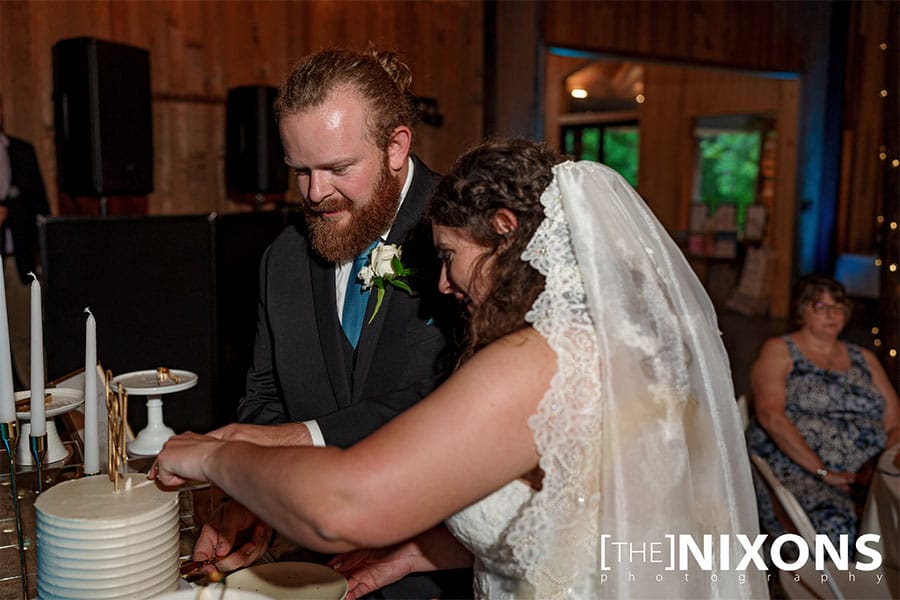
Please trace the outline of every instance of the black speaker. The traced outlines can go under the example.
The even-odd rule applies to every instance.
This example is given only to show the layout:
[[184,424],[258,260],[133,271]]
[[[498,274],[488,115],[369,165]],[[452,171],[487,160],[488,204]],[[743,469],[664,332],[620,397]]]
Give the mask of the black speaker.
[[221,425],[236,420],[238,400],[244,395],[248,368],[252,365],[259,298],[258,292],[260,261],[266,249],[285,227],[288,214],[286,210],[262,211],[221,214],[214,219],[216,303],[218,351],[218,382],[219,398],[216,417]]
[[[216,348],[212,222],[208,215],[139,217],[41,217],[38,222],[44,279],[44,331],[48,379],[57,378],[84,366],[84,307],[90,307],[97,321],[98,360],[115,375],[160,367],[189,370],[199,375],[194,388],[163,397],[165,423],[177,431],[207,431],[216,425]],[[127,416],[135,434],[147,424],[146,397],[131,396]]]
[[98,196],[117,195],[142,195],[153,191],[153,156],[149,58],[149,52],[143,49],[91,38],[75,38],[58,41],[53,47],[53,64],[55,127],[59,187],[61,191],[74,195]]
[[[84,366],[84,307],[89,306],[97,321],[98,360],[116,375],[163,366],[197,373],[199,383],[193,388],[164,397],[164,421],[176,431],[205,431],[235,421],[237,402],[244,393],[247,370],[252,363],[257,316],[259,265],[265,249],[285,227],[290,213],[285,209],[231,214],[123,217],[39,217],[38,224],[43,274],[44,330],[48,380],[53,380]],[[131,396],[127,415],[135,434],[147,424],[146,398]]]
[[284,193],[288,187],[288,170],[284,162],[284,155],[273,107],[277,92],[276,88],[264,86],[242,86],[228,90],[226,110],[226,186],[229,191],[244,193]]

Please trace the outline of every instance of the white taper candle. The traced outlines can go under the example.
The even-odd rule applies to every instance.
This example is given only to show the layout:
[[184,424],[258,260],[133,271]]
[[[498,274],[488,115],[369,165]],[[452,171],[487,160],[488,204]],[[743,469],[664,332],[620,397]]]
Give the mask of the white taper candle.
[[16,421],[15,403],[9,335],[3,267],[3,261],[0,259],[0,422],[7,423]]
[[85,400],[84,411],[85,418],[84,431],[84,474],[100,473],[99,458],[98,416],[97,375],[96,321],[89,308],[83,311],[87,314],[85,344],[84,393]]
[[41,288],[35,273],[28,273],[33,279],[31,286],[31,375],[31,403],[30,423],[32,436],[40,436],[46,434],[46,427],[44,387],[43,350],[42,317]]

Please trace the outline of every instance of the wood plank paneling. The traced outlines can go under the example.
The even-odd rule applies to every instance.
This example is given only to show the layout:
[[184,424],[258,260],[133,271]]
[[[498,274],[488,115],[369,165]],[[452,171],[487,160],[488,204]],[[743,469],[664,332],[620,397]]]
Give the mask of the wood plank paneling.
[[700,2],[685,0],[642,2],[605,0],[593,2],[562,0],[544,3],[544,42],[549,45],[640,57],[762,70],[800,72],[803,66],[803,27],[808,10],[815,10],[814,3],[765,1],[753,2],[710,0]]
[[423,125],[416,131],[415,149],[431,167],[445,171],[459,152],[482,137],[482,4],[473,1],[445,0],[439,2],[271,1],[208,1],[186,0],[126,2],[111,0],[0,2],[0,89],[3,93],[6,130],[35,144],[54,212],[58,212],[53,121],[51,48],[59,40],[86,35],[150,50],[154,135],[155,192],[149,195],[149,212],[156,214],[239,211],[247,208],[227,200],[224,185],[224,107],[227,89],[243,84],[279,85],[292,63],[312,51],[335,46],[364,48],[371,42],[382,49],[394,49],[410,66],[414,74],[413,93],[437,99],[445,124],[439,128]]
[[[434,168],[445,171],[458,153],[482,138],[484,118],[484,3],[465,0],[397,1],[211,1],[183,0],[128,2],[109,0],[51,0],[39,2],[0,1],[0,81],[8,131],[33,141],[56,209],[53,127],[51,48],[58,39],[89,35],[150,49],[155,148],[156,191],[150,195],[150,213],[244,210],[224,197],[224,98],[229,87],[251,83],[277,85],[292,62],[304,54],[330,46],[365,47],[369,42],[398,51],[414,71],[413,92],[437,99],[445,122],[441,129],[423,125],[416,132],[415,150]],[[544,75],[533,45],[563,46],[632,57],[770,71],[802,72],[821,57],[810,51],[809,24],[823,21],[810,17],[827,8],[827,3],[778,1],[562,1],[547,2],[498,2],[498,82],[493,112],[500,134],[529,133],[528,120],[539,111],[538,92],[526,99]],[[848,61],[847,141],[855,148],[847,160],[843,210],[850,219],[839,235],[843,249],[871,248],[873,235],[866,203],[877,192],[867,155],[877,134],[870,119],[872,98],[854,95],[874,80],[873,57],[853,52]],[[853,3],[857,16],[851,35],[868,36],[873,27],[886,24],[877,6],[895,6],[891,1]],[[668,189],[665,163],[656,174],[650,167],[641,168],[642,185],[653,198],[673,195],[685,200],[684,183]],[[548,56],[543,109],[549,115],[558,104]],[[676,224],[685,218],[678,205],[659,209],[664,219]],[[792,236],[785,217],[771,223],[777,236]],[[689,108],[672,82],[670,107]],[[544,39],[521,34],[537,18]],[[701,94],[694,111],[714,109]],[[548,126],[544,135],[551,142],[556,133]],[[781,197],[790,198],[795,190],[780,190]],[[862,78],[856,87],[852,75]]]
[[[772,79],[723,70],[648,63],[644,65],[644,93],[647,101],[640,105],[639,117],[641,141],[640,145],[638,190],[665,227],[672,233],[686,230],[693,188],[695,167],[694,122],[700,116],[734,114],[765,114],[775,118],[778,133],[777,164],[775,196],[769,205],[770,217],[766,240],[778,254],[773,265],[771,311],[774,316],[785,316],[788,310],[794,233],[799,91],[799,82],[795,80]],[[559,127],[556,116],[565,112],[564,77],[588,63],[585,59],[551,55],[547,57],[545,94],[547,141],[559,148]]]
[[887,160],[880,162],[883,173],[884,221],[881,227],[881,237],[879,244],[883,261],[881,275],[881,296],[879,300],[879,314],[882,320],[882,331],[883,343],[879,350],[880,357],[896,390],[900,384],[900,314],[900,236],[900,228],[891,225],[900,223],[900,161],[900,143],[900,4],[892,1],[887,16],[888,30],[885,37],[884,77],[887,94],[884,100],[884,141]]
[[888,39],[890,6],[888,2],[868,2],[851,6],[850,32],[848,42],[848,64],[854,65],[847,70],[844,99],[844,144],[841,194],[836,229],[837,253],[867,253],[876,254],[877,250],[876,233],[879,228],[875,218],[884,212],[883,179],[883,163],[879,156],[886,146],[885,100],[880,93],[886,86],[887,52],[881,49],[880,44]]
[[765,241],[775,252],[772,277],[771,315],[779,317],[787,316],[793,259],[798,122],[799,82],[794,80],[771,79],[718,70],[655,65],[645,65],[645,94],[647,99],[640,109],[641,144],[640,151],[639,190],[660,219],[671,232],[686,231],[694,182],[695,164],[694,131],[696,119],[703,116],[735,114],[764,114],[774,118],[778,134],[776,155],[775,196],[769,204],[769,221]]
[[492,105],[492,134],[504,136],[516,136],[535,137],[543,128],[538,107],[542,94],[544,79],[540,74],[539,65],[543,58],[539,55],[544,52],[539,41],[541,5],[536,2],[522,0],[514,3],[506,2],[491,3],[495,10],[494,55],[492,70],[493,81],[486,82],[494,97],[487,99]]

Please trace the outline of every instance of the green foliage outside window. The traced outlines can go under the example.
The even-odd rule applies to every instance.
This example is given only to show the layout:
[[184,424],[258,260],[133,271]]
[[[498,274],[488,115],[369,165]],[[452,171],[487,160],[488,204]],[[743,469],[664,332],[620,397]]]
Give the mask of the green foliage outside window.
[[[563,152],[567,155],[571,156],[575,160],[587,160],[600,162],[600,129],[596,127],[587,127],[576,130],[571,128],[565,129],[564,134]],[[576,133],[580,134],[580,147],[576,147]]]
[[[575,128],[565,128],[563,139],[563,152],[577,160],[589,160],[603,163],[619,172],[633,187],[637,186],[639,151],[639,131],[636,125],[608,127],[592,126],[579,128],[576,132]],[[580,135],[580,146],[576,145],[578,141],[577,135]]]
[[620,173],[633,187],[637,187],[639,151],[639,133],[637,127],[606,129],[604,137],[604,153],[603,162]]
[[720,204],[734,204],[736,207],[738,231],[743,231],[746,207],[755,202],[760,152],[760,135],[756,132],[730,132],[705,135],[698,138],[698,145],[701,161],[700,202],[708,206],[711,215]]

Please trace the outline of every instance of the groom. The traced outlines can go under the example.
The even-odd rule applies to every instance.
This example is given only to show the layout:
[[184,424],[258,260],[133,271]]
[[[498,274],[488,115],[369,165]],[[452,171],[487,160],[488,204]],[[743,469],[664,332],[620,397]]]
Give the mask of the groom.
[[[253,363],[247,377],[246,394],[237,407],[239,422],[210,433],[218,437],[267,445],[352,445],[425,396],[441,383],[452,367],[448,341],[457,308],[436,290],[440,269],[427,228],[420,221],[438,177],[410,152],[415,109],[409,99],[410,70],[391,53],[326,51],[313,55],[295,67],[280,92],[275,105],[287,164],[294,170],[304,219],[288,227],[267,250],[261,264],[257,331]],[[217,563],[222,572],[251,563],[265,551],[270,530],[239,505],[231,503],[204,528],[194,550],[195,560],[230,552],[237,532],[250,530],[252,539]],[[388,285],[376,311],[378,289],[365,290],[356,274],[367,264],[372,248],[383,245],[400,247],[402,264],[413,272],[407,277],[412,294]],[[386,598],[470,597],[471,572],[448,571],[429,578],[418,574],[381,591]]]

